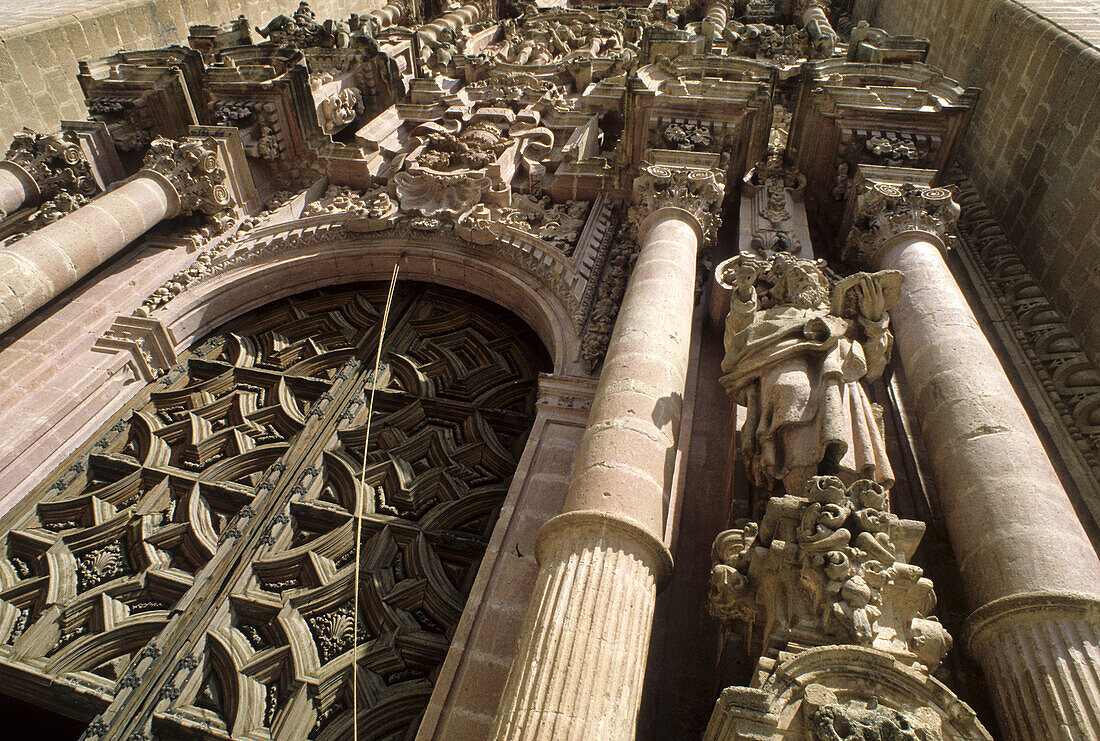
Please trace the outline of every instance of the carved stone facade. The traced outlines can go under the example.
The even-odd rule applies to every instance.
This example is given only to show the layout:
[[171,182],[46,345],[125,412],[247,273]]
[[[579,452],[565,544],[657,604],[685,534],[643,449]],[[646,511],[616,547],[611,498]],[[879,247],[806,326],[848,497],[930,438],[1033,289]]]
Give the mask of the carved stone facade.
[[[860,20],[848,0],[742,0],[639,4],[397,1],[324,13],[304,1],[262,18],[197,18],[184,45],[124,50],[79,66],[88,120],[17,135],[0,170],[0,707],[21,718],[75,717],[81,739],[583,739],[986,740],[1098,736],[1096,501],[1096,372],[955,167],[954,153],[978,94],[925,64],[929,40],[889,34]],[[972,287],[998,342],[991,346],[967,300]],[[1006,372],[993,349],[1027,364]]]

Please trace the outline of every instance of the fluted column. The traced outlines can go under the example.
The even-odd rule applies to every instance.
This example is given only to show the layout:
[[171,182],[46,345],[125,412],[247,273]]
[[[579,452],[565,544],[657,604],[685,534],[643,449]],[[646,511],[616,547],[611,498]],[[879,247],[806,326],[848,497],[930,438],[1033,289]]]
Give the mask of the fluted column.
[[63,188],[87,196],[98,189],[81,147],[72,133],[60,133],[52,135],[40,135],[28,128],[15,135],[4,160],[0,162],[0,219],[25,205],[32,205],[54,196]]
[[890,313],[898,351],[904,367],[954,550],[973,613],[968,623],[969,646],[984,668],[1007,733],[1016,740],[1100,738],[1097,697],[1100,666],[1096,617],[1100,603],[1100,563],[1023,407],[943,259],[943,242],[959,211],[946,190],[869,181],[856,195],[849,251],[876,269],[899,269],[905,276],[900,298]]
[[657,589],[672,568],[671,556],[663,540],[688,363],[697,251],[712,212],[721,200],[721,189],[710,170],[671,171],[651,166],[635,185],[641,248],[617,317],[563,509],[539,531],[536,550],[540,568],[492,736],[501,739],[634,739]]
[[198,210],[214,213],[228,206],[232,199],[225,183],[225,172],[219,167],[212,143],[195,141],[177,142],[157,140],[152,145],[143,170],[126,183],[58,220],[22,238],[0,252],[0,334],[57,296],[165,218]]

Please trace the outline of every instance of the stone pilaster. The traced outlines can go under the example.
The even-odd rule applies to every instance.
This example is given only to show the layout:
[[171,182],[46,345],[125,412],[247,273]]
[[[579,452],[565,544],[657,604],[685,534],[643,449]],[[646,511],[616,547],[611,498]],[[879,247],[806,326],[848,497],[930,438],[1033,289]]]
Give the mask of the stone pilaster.
[[[946,190],[901,182],[920,171],[889,172],[889,168],[871,168],[850,199],[848,254],[875,268],[900,270],[906,276],[900,297],[891,314],[896,343],[906,374],[967,596],[976,611],[971,619],[971,649],[984,668],[1007,733],[1012,739],[1100,737],[1100,720],[1091,709],[1096,701],[1078,690],[1094,686],[1100,667],[1095,614],[1100,601],[1100,563],[1024,409],[944,261],[942,251],[959,210]],[[1073,609],[1060,597],[1051,602],[1048,594],[1072,595]],[[1035,669],[1049,665],[1054,675]]]
[[224,211],[233,200],[211,142],[156,140],[145,162],[145,168],[127,182],[58,220],[22,238],[0,252],[0,334],[41,307],[144,234],[163,219],[197,210],[212,214]]
[[634,738],[657,589],[673,565],[664,536],[688,361],[697,251],[704,235],[711,230],[723,190],[712,171],[650,167],[636,181],[634,215],[640,218],[636,234],[642,246],[615,325],[561,515],[545,523],[538,536],[539,574],[493,731],[496,739]]
[[42,135],[28,129],[16,134],[4,160],[0,162],[0,218],[25,205],[34,205],[55,196],[63,189],[82,196],[89,196],[99,190],[88,163],[74,133]]

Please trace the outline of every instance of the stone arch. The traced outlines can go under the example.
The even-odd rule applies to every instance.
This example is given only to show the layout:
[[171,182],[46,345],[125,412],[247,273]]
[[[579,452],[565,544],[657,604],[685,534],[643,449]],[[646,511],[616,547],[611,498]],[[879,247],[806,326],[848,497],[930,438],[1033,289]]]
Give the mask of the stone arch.
[[[368,689],[360,703],[359,721],[379,738],[420,723],[500,515],[535,421],[538,381],[549,365],[548,353],[531,326],[467,292],[410,280],[398,288],[385,341],[380,333],[387,283],[356,282],[347,270],[338,285],[310,291],[295,285],[290,301],[268,292],[257,311],[220,324],[202,343],[186,338],[192,349],[175,368],[140,391],[132,405],[35,488],[21,514],[0,530],[0,647],[0,663],[24,683],[11,693],[33,702],[55,700],[26,691],[44,677],[63,676],[79,684],[83,709],[108,707],[94,727],[129,729],[148,722],[133,711],[146,691],[172,705],[162,722],[207,723],[210,737],[229,739],[289,724],[318,741],[345,738],[352,722],[349,659],[356,639]],[[382,343],[385,367],[375,368],[371,342]],[[363,391],[374,384],[380,392],[371,412]],[[378,425],[368,447],[364,441],[370,419]]]
[[520,265],[493,255],[439,249],[435,244],[404,239],[371,240],[359,239],[281,251],[277,255],[236,267],[192,286],[153,315],[164,325],[177,349],[188,348],[199,338],[237,316],[274,300],[325,286],[389,279],[396,261],[402,265],[398,281],[415,281],[436,284],[468,292],[490,301],[515,314],[536,332],[551,356],[554,374],[585,375],[580,358],[579,338],[573,313],[545,282]]

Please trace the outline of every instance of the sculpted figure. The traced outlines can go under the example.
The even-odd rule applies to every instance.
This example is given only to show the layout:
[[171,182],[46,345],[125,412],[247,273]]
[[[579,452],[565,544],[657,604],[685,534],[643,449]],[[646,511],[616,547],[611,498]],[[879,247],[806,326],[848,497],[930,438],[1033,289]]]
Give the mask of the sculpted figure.
[[801,496],[812,476],[827,474],[839,477],[846,484],[866,478],[889,489],[894,477],[886,455],[880,408],[871,402],[861,382],[878,379],[889,359],[892,343],[886,311],[896,302],[903,276],[896,271],[857,274],[841,280],[831,293],[828,280],[817,263],[780,252],[768,262],[749,255],[739,255],[717,266],[718,282],[732,290],[726,326],[722,382],[731,398],[747,408],[747,418],[741,432],[743,457],[753,482],[763,492]]

